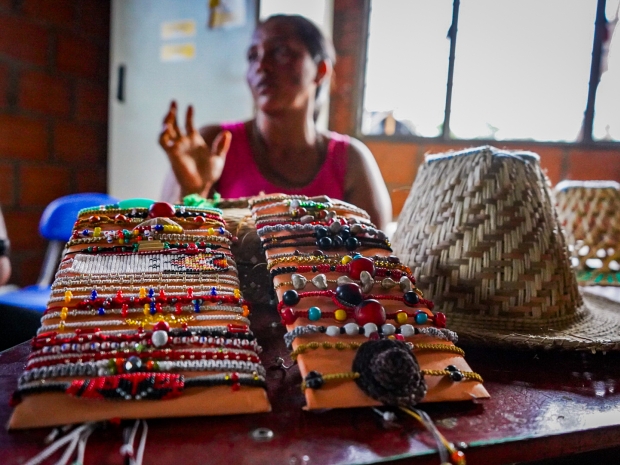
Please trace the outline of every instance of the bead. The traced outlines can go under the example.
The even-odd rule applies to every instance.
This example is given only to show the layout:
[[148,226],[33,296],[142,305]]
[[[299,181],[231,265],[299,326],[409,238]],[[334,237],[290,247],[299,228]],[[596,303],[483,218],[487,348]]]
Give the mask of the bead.
[[334,236],[332,239],[332,247],[335,248],[339,248],[343,247],[344,243],[344,240],[339,236]]
[[281,311],[281,316],[282,322],[286,325],[291,325],[296,321],[296,317],[292,309],[290,308],[286,308]]
[[327,277],[323,274],[319,274],[312,278],[312,282],[317,288],[322,290],[326,290],[328,287]]
[[167,202],[155,202],[150,205],[149,210],[148,216],[151,218],[166,217],[170,218],[175,216],[175,209],[173,205]]
[[372,299],[367,299],[360,303],[355,309],[355,318],[357,323],[361,326],[363,326],[368,323],[372,323],[379,327],[386,322],[386,315],[384,307],[376,300]]
[[328,237],[322,237],[317,241],[317,245],[322,249],[328,250],[328,249],[332,248],[333,244],[332,238]]
[[373,278],[376,273],[375,265],[373,260],[365,257],[360,257],[352,260],[349,264],[349,276],[355,280],[359,280],[362,271],[368,271]]
[[334,222],[330,224],[329,229],[334,233],[338,233],[342,227],[342,226],[339,222],[335,221]]
[[445,314],[441,312],[437,312],[434,316],[434,325],[439,328],[445,328],[447,323],[447,319]]
[[154,331],[151,337],[152,344],[156,347],[162,347],[166,345],[168,341],[168,334],[166,331],[158,330],[159,331]]
[[459,369],[454,365],[448,365],[446,368],[446,370],[452,372],[459,371]]
[[292,283],[294,288],[297,289],[301,289],[305,288],[307,281],[307,280],[304,276],[300,274],[294,273],[291,277]]
[[406,324],[408,319],[408,315],[404,310],[403,312],[402,310],[397,312],[395,318],[396,322],[402,325]]
[[320,319],[321,317],[321,310],[317,307],[313,306],[308,309],[308,319],[312,321],[316,321]]
[[449,375],[452,380],[452,381],[459,382],[463,380],[464,378],[463,374],[459,371],[451,371]]
[[72,292],[70,291],[66,291],[64,295],[64,301],[68,303],[70,302],[73,296]]
[[382,325],[382,333],[387,336],[395,334],[396,330],[395,326],[391,324],[387,323]]
[[399,285],[401,290],[404,292],[412,291],[413,287],[410,279],[406,276],[402,276],[399,281]]
[[131,199],[127,199],[119,201],[118,204],[119,209],[123,209],[144,208],[149,208],[154,202],[154,200],[143,198],[133,198]]
[[370,322],[363,325],[364,331],[364,333],[366,337],[370,337],[372,334],[376,334],[378,331],[378,326],[374,323]]
[[125,372],[130,373],[140,371],[142,367],[142,362],[140,358],[136,356],[130,356],[123,364],[123,368]]
[[340,334],[340,329],[338,326],[334,326],[332,325],[326,328],[326,333],[327,335],[332,337],[339,336]]
[[465,454],[461,451],[457,450],[452,453],[450,457],[451,461],[452,464],[457,465],[466,465],[466,463]]
[[427,312],[419,311],[415,314],[415,323],[421,325],[426,323],[428,319],[428,315],[425,313]]
[[320,226],[315,229],[315,235],[317,239],[324,238],[322,237],[326,237],[330,234],[329,233],[328,229],[323,226]]
[[324,383],[324,380],[321,374],[315,371],[311,371],[306,375],[305,380],[305,384],[307,388],[313,389],[317,389],[322,387]]
[[170,325],[165,321],[160,321],[156,323],[153,328],[154,331],[170,331]]
[[341,260],[341,263],[344,265],[348,264],[352,259],[353,258],[349,255],[345,255]]
[[292,306],[297,304],[300,300],[299,295],[296,290],[289,290],[285,292],[284,293],[282,299],[283,303],[286,305]]
[[345,321],[347,318],[347,314],[346,310],[342,309],[336,309],[334,313],[334,318],[338,321]]
[[405,324],[400,327],[401,333],[404,337],[410,337],[414,335],[415,333],[415,329],[413,325],[409,324]]
[[348,324],[344,325],[345,333],[350,336],[359,334],[359,325],[355,323],[346,323]]
[[359,285],[352,283],[348,283],[337,286],[335,292],[335,296],[336,300],[347,306],[356,306],[360,304],[363,300],[362,291]]
[[413,291],[407,291],[409,292],[405,292],[403,296],[405,304],[409,306],[411,306],[415,305],[419,303],[419,297],[417,293]]
[[352,251],[357,249],[360,245],[358,239],[352,236],[345,239],[344,243],[345,247],[348,251]]

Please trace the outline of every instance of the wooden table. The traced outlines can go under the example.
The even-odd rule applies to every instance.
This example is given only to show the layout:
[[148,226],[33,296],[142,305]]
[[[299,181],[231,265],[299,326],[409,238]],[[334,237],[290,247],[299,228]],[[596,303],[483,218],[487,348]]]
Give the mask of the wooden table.
[[[484,377],[491,400],[423,406],[450,441],[467,443],[467,463],[488,465],[565,456],[574,453],[620,446],[620,354],[565,353],[505,351],[465,347],[470,366]],[[273,413],[253,415],[150,420],[144,464],[248,464],[319,465],[365,463],[390,463],[439,464],[430,436],[413,420],[400,415],[394,424],[388,424],[371,409],[332,410],[320,413],[302,411],[303,399],[299,389],[300,377],[294,367],[287,372],[275,367],[274,358],[287,355],[282,341],[283,327],[275,323],[277,316],[274,307],[260,306],[254,310],[252,326],[265,350],[261,357],[268,370],[269,396],[273,405]],[[1,464],[20,464],[40,451],[49,429],[0,433]],[[11,412],[7,402],[29,351],[28,343],[23,343],[0,354],[0,421],[6,424]],[[107,425],[91,436],[87,445],[86,464],[121,464],[122,426]],[[266,428],[274,434],[271,439],[252,438],[259,428]]]

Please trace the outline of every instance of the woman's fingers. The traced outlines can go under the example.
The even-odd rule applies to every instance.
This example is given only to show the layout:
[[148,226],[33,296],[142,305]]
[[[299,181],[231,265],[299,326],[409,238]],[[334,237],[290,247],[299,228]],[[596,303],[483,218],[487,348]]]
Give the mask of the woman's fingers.
[[177,120],[177,106],[176,101],[172,101],[170,109],[170,112],[172,116],[172,122],[171,120],[172,127],[173,132],[174,130],[174,137],[180,137],[181,135],[178,125]]
[[216,137],[212,145],[212,154],[216,156],[220,156],[225,157],[230,147],[231,142],[232,138],[232,133],[229,131],[221,131]]
[[186,134],[191,137],[194,133],[195,132],[195,128],[193,124],[193,106],[189,105],[187,109],[186,116],[185,126],[186,130]]

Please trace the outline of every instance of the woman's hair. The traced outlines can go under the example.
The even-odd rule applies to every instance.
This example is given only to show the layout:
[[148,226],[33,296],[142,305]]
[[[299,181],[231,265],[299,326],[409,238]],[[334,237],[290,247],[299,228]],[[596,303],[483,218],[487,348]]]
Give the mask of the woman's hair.
[[[305,45],[311,56],[316,63],[326,60],[330,62],[333,68],[336,62],[336,55],[334,46],[332,42],[324,36],[320,29],[310,20],[300,15],[293,15],[277,14],[269,17],[263,21],[259,22],[258,27],[269,22],[276,21],[291,25],[293,32],[300,41]],[[321,85],[317,90],[315,98],[315,111],[314,118],[316,119],[329,94],[330,83],[330,79],[325,79]]]

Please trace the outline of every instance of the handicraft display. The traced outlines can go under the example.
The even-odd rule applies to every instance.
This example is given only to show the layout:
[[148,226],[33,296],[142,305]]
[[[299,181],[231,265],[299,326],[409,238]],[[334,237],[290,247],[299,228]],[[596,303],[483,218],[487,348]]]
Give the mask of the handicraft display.
[[412,271],[393,255],[389,238],[373,225],[365,211],[347,203],[323,197],[273,195],[249,200],[253,217],[267,257],[267,264],[279,302],[277,308],[287,332],[284,338],[292,359],[299,364],[308,409],[314,409],[386,405],[411,407],[419,402],[458,400],[488,397],[480,376],[471,370],[464,358],[464,352],[456,346],[457,334],[449,329],[443,312],[433,312],[433,306],[416,287]]
[[270,411],[265,389],[265,372],[258,355],[261,350],[250,328],[250,305],[241,294],[235,260],[230,250],[233,237],[226,229],[221,210],[212,208],[190,207],[135,199],[112,205],[82,210],[75,224],[72,238],[68,242],[52,287],[52,293],[37,336],[32,340],[32,350],[13,398],[15,408],[9,428],[24,428],[109,419],[232,414]]

